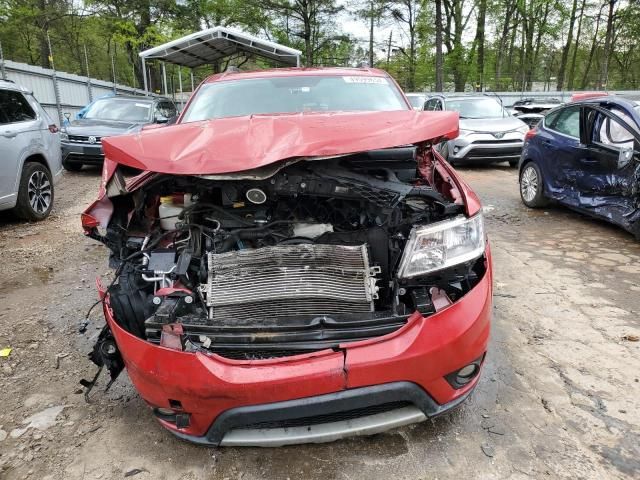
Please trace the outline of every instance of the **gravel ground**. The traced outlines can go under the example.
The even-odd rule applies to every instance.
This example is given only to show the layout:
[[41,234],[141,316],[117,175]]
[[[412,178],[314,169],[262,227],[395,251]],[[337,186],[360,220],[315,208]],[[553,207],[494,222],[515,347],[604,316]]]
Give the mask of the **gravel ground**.
[[495,267],[495,313],[487,367],[476,391],[464,406],[449,416],[367,438],[352,439],[324,445],[267,449],[210,449],[181,442],[160,428],[123,373],[108,393],[97,387],[87,405],[77,382],[96,371],[86,356],[102,322],[97,311],[86,335],[77,334],[77,325],[96,298],[94,278],[108,273],[106,249],[81,235],[78,213],[94,198],[100,178],[97,170],[65,175],[57,189],[56,207],[50,219],[38,224],[23,224],[0,212],[0,348],[12,346],[10,357],[0,359],[0,479],[70,479],[271,479],[449,478],[463,474],[468,478],[638,478],[640,467],[640,342],[634,341],[640,333],[640,244],[623,231],[558,207],[537,211],[527,210],[519,201],[515,171],[499,167],[460,170],[484,202]]

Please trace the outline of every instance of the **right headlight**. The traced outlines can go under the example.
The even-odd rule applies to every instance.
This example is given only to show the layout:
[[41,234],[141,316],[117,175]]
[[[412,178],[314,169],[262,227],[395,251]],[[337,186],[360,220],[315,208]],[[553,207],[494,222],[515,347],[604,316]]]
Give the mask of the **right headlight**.
[[478,213],[472,218],[461,217],[424,226],[414,227],[411,232],[403,253],[398,272],[398,278],[410,278],[423,275],[472,260],[482,255],[485,249],[485,238],[482,214]]
[[462,129],[459,129],[459,137],[463,137],[471,134],[475,132],[471,130]]
[[64,128],[60,130],[60,139],[63,141],[68,141],[68,134],[65,129]]

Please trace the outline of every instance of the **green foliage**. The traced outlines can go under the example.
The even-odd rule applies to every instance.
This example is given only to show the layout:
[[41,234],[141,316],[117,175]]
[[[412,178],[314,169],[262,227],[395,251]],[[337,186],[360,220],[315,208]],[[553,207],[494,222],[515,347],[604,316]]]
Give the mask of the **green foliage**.
[[[405,89],[430,90],[435,89],[435,3],[424,0],[153,0],[0,0],[0,38],[5,58],[48,68],[52,61],[56,69],[83,75],[89,74],[94,77],[139,86],[142,82],[138,53],[142,50],[198,30],[219,25],[237,28],[301,50],[305,65],[356,66],[369,60],[370,40],[342,32],[342,18],[359,19],[365,31],[373,31],[376,66],[387,69]],[[571,2],[558,0],[442,0],[443,10],[443,75],[445,89],[470,90],[481,84],[488,90],[554,89],[559,71],[564,77],[564,85],[589,89],[603,83],[610,89],[636,89],[640,83],[640,4],[627,0],[614,1],[612,22],[607,21],[609,3],[592,0],[579,0],[571,30]],[[239,57],[194,70],[196,81],[231,64],[249,68],[273,67],[266,59]],[[160,84],[160,68],[150,63],[151,88],[157,90]],[[385,38],[380,38],[380,28],[394,29],[390,52]],[[483,6],[485,10],[485,37],[476,35]],[[177,82],[177,69],[170,68],[168,74],[172,82]],[[605,40],[608,36],[612,41],[605,63]],[[183,70],[183,85],[187,91],[191,81]]]

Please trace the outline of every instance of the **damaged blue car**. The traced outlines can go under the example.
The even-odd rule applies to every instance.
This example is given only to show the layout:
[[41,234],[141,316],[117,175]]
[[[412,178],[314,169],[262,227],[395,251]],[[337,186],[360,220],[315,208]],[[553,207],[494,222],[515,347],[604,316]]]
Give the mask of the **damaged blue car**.
[[550,111],[538,125],[527,133],[519,165],[519,182],[521,199],[528,208],[540,208],[553,201],[592,216],[600,218],[622,227],[640,239],[640,105],[635,101],[613,96],[603,96],[570,103]]

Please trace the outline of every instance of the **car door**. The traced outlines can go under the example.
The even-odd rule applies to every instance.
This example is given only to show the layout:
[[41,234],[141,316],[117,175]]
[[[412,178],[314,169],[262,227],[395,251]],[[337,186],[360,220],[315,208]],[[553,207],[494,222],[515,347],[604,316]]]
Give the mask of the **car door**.
[[21,92],[10,90],[0,90],[0,205],[15,203],[23,159],[35,143],[39,143],[39,122],[35,113]]
[[622,110],[614,107],[586,106],[584,110],[586,138],[586,145],[588,153],[583,163],[582,175],[579,177],[578,184],[583,205],[587,207],[610,202],[621,204],[629,200],[638,186],[636,176],[638,153],[640,142],[640,131],[634,120]]
[[587,152],[581,139],[582,131],[582,105],[572,105],[556,111],[544,119],[544,125],[539,134],[539,143],[542,155],[542,173],[545,180],[545,188],[550,196],[563,203],[576,204],[578,195],[577,183],[582,167],[582,160]]

